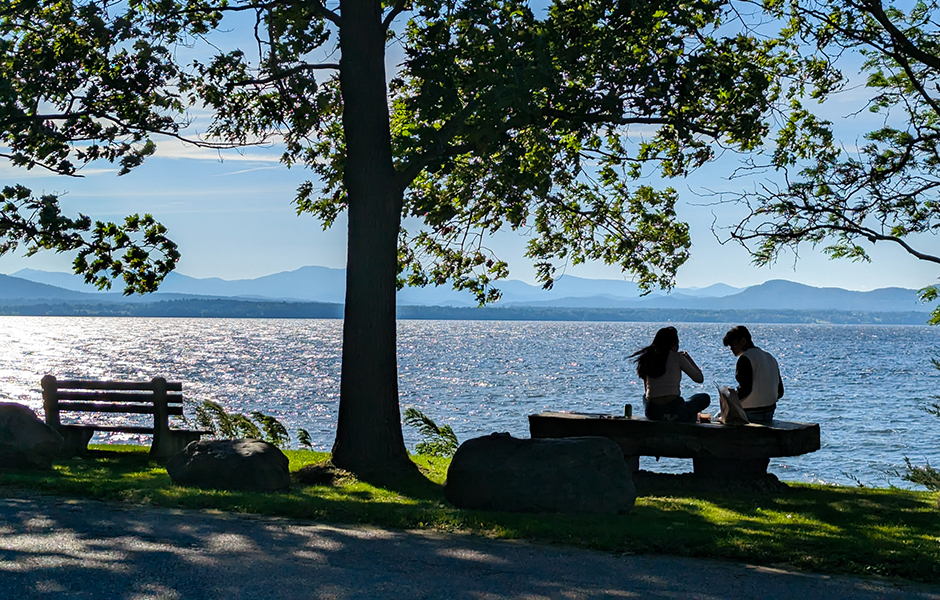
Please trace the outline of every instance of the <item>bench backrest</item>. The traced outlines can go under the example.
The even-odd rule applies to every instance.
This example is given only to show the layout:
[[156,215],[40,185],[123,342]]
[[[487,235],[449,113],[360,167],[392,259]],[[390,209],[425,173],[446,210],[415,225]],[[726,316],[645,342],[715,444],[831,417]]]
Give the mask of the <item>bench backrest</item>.
[[59,415],[60,411],[87,412],[154,414],[158,420],[165,421],[167,415],[183,415],[182,382],[168,382],[163,378],[155,378],[150,381],[133,381],[57,380],[53,375],[46,375],[42,380],[43,397],[47,423],[53,426],[60,425]]

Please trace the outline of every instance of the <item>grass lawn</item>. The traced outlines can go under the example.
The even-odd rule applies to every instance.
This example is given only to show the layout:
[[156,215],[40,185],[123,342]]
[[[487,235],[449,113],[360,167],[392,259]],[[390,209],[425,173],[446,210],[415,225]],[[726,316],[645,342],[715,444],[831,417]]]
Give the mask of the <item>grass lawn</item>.
[[[169,507],[245,512],[337,523],[358,523],[397,528],[422,528],[466,532],[498,538],[515,538],[585,547],[620,553],[657,553],[750,561],[757,564],[786,565],[819,572],[878,575],[934,583],[940,580],[940,517],[935,494],[905,490],[790,484],[788,489],[775,491],[662,489],[638,499],[633,511],[624,515],[575,515],[521,514],[460,510],[446,503],[442,487],[449,459],[414,458],[428,478],[392,488],[375,487],[347,476],[329,485],[294,485],[290,492],[265,494],[206,490],[172,485],[164,468],[148,459],[146,446],[97,446],[91,456],[59,461],[51,472],[0,471],[0,492],[7,495],[23,491]],[[328,459],[328,454],[287,450],[291,471]]]

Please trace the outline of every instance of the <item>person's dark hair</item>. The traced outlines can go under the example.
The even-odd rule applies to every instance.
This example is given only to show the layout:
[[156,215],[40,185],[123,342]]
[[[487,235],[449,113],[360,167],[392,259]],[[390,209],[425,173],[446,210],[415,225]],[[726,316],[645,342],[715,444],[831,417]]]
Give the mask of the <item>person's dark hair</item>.
[[731,328],[725,335],[722,342],[725,347],[729,346],[734,342],[740,340],[744,340],[747,346],[752,348],[753,344],[750,332],[745,326],[739,325]]
[[678,334],[676,328],[670,326],[658,330],[651,345],[645,347],[632,354],[631,358],[635,359],[638,376],[643,379],[660,377],[665,373],[666,363],[670,350],[679,344]]

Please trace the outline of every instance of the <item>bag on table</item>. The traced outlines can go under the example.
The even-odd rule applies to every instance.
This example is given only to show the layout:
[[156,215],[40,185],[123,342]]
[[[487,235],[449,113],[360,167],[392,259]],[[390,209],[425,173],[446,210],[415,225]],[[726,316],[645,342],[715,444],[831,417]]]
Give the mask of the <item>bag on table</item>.
[[748,418],[742,406],[736,390],[721,386],[719,388],[720,408],[721,422],[725,425],[740,425],[749,423]]

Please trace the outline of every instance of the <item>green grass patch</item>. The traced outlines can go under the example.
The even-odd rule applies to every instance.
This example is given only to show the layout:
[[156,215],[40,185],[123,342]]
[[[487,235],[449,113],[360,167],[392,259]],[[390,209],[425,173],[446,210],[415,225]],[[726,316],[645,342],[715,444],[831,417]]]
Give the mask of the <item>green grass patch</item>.
[[[261,493],[215,491],[173,485],[162,465],[149,460],[144,446],[94,446],[90,456],[61,461],[47,472],[0,471],[0,493],[32,492],[158,506],[264,514],[337,523],[368,524],[398,528],[425,528],[570,545],[621,553],[657,553],[749,561],[758,564],[787,565],[820,572],[877,575],[929,582],[940,581],[940,517],[935,494],[907,490],[790,484],[788,489],[773,491],[658,489],[655,496],[640,497],[634,509],[626,515],[580,515],[522,514],[459,510],[445,502],[442,486],[450,459],[414,457],[426,478],[394,487],[376,487],[347,475],[328,485],[294,485],[288,493]],[[327,460],[328,454],[289,449],[290,471]]]

